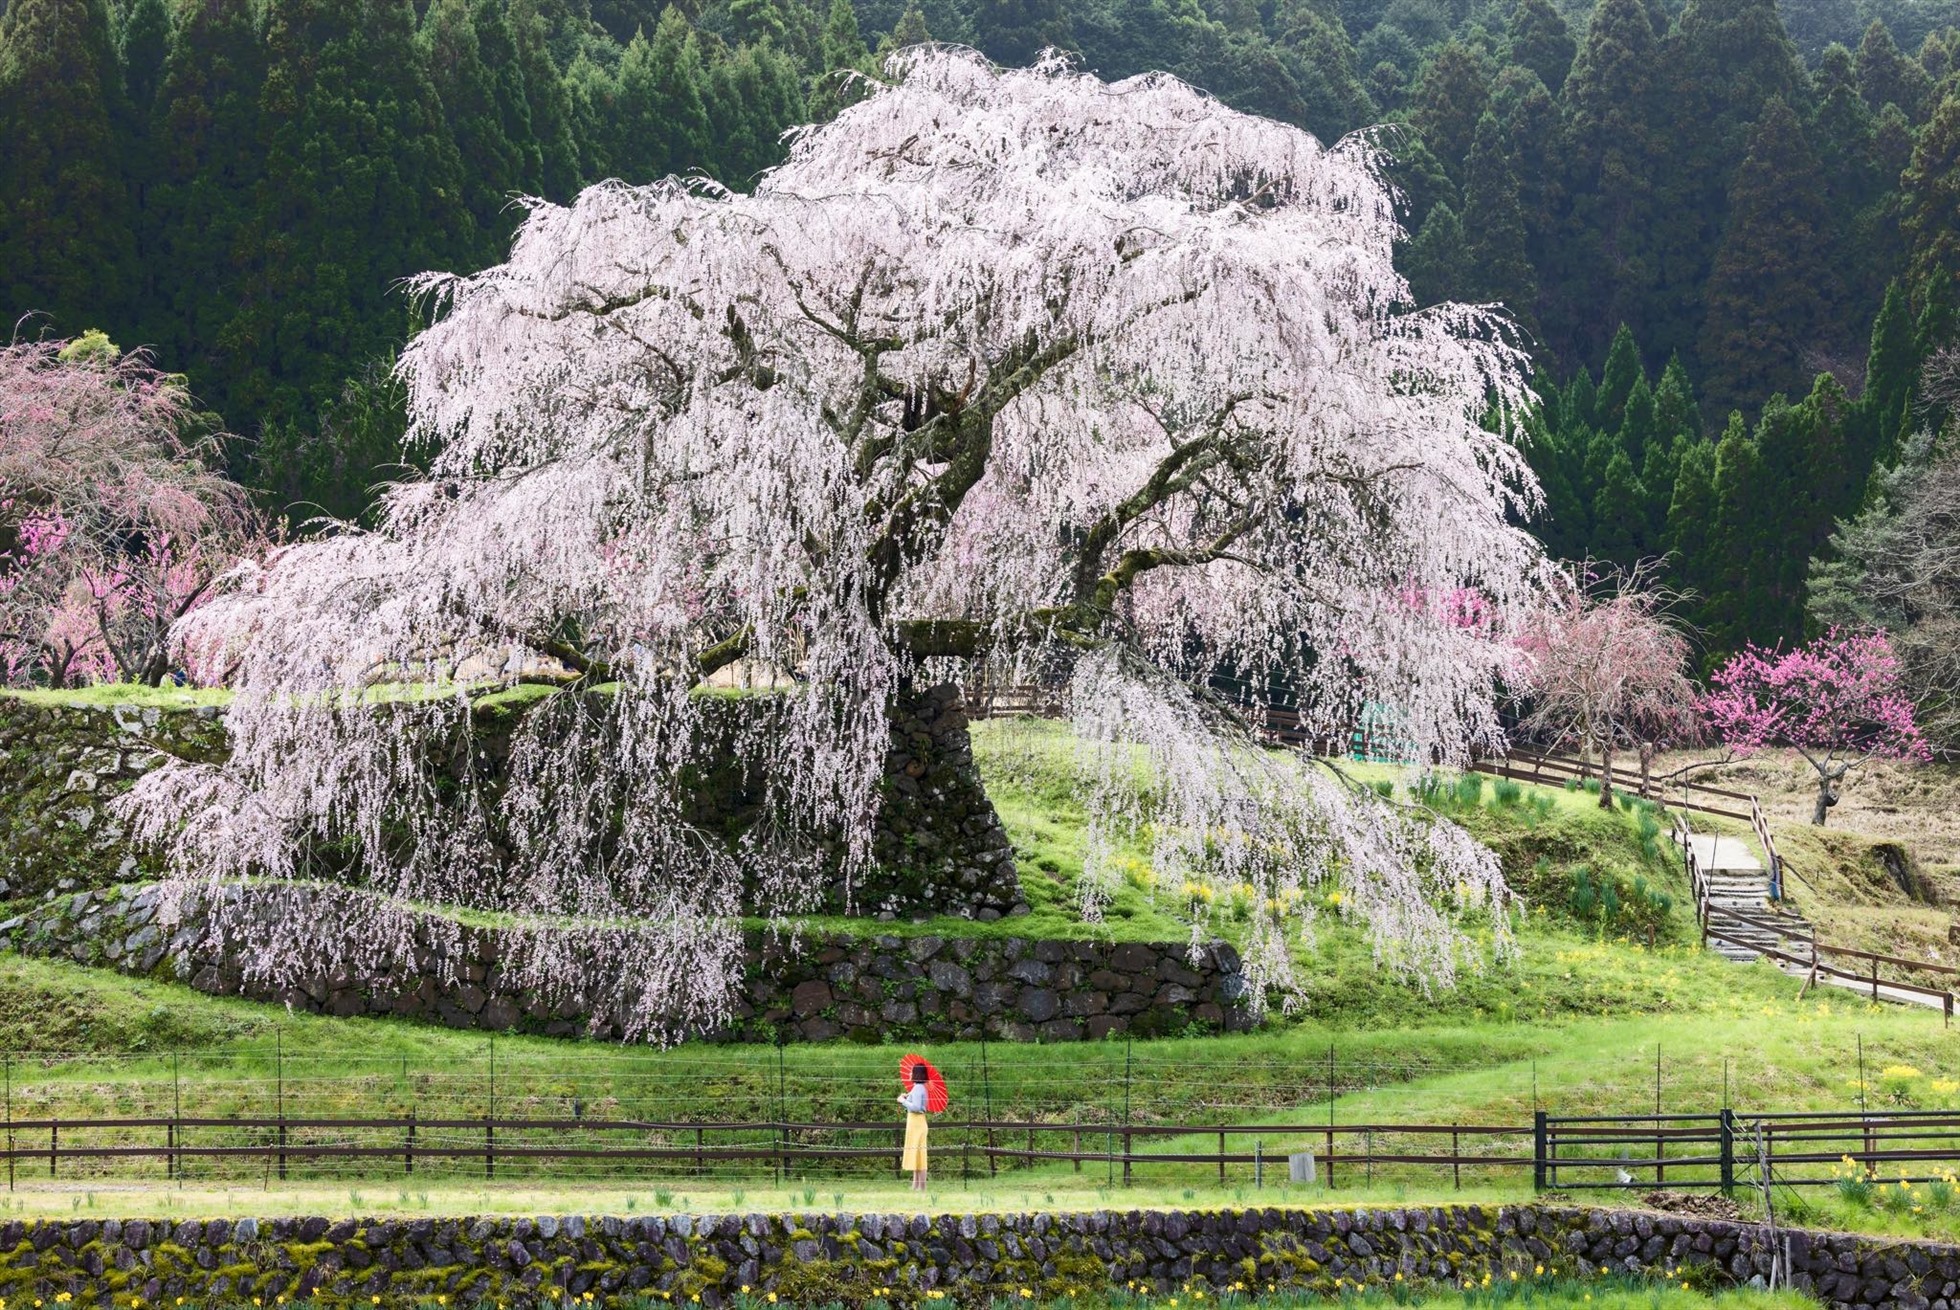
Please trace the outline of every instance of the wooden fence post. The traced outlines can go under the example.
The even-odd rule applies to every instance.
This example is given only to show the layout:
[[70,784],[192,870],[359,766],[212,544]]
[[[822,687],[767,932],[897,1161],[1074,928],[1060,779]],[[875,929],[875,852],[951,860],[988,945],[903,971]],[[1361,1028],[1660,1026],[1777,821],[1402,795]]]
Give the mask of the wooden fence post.
[[1726,1196],[1732,1194],[1734,1183],[1734,1112],[1725,1107],[1719,1114],[1719,1139],[1720,1165],[1719,1184],[1721,1193]]

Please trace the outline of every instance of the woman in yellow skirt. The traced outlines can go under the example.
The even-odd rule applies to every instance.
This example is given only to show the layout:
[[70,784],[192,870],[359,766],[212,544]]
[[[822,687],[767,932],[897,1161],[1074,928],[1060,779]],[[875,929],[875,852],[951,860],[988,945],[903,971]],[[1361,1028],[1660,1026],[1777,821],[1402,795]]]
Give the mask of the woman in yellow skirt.
[[912,1173],[912,1190],[919,1192],[927,1190],[928,1087],[928,1067],[922,1062],[912,1068],[912,1085],[897,1100],[906,1111],[906,1124],[901,1169]]

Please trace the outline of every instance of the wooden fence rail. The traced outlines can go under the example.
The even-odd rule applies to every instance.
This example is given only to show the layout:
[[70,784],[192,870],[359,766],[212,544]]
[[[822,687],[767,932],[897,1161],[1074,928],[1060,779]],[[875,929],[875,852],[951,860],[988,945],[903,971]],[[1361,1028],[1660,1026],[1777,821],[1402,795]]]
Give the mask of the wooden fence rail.
[[[1044,1122],[974,1118],[935,1124],[940,1159],[952,1158],[963,1178],[1008,1167],[1094,1166],[1130,1183],[1138,1170],[1199,1169],[1225,1183],[1230,1169],[1249,1167],[1258,1186],[1296,1154],[1312,1155],[1316,1181],[1325,1186],[1448,1177],[1459,1187],[1465,1170],[1530,1171],[1542,1191],[1627,1187],[1734,1187],[1738,1170],[1756,1167],[1755,1150],[1738,1152],[1736,1139],[1764,1141],[1775,1182],[1796,1187],[1837,1182],[1848,1161],[1872,1178],[1936,1178],[1960,1163],[1960,1112],[1859,1109],[1749,1116],[1723,1112],[1589,1117],[1537,1114],[1532,1125],[1359,1123],[1172,1124]],[[89,1181],[127,1175],[126,1167],[146,1161],[181,1180],[189,1166],[252,1163],[268,1177],[299,1164],[356,1166],[364,1178],[445,1162],[487,1179],[521,1164],[583,1167],[595,1162],[678,1165],[681,1177],[701,1178],[720,1168],[806,1181],[855,1162],[897,1163],[900,1129],[893,1122],[661,1122],[633,1119],[420,1118],[400,1117],[130,1117],[18,1119],[5,1124],[9,1187],[26,1171],[57,1179],[86,1165]],[[736,1134],[739,1141],[710,1141],[709,1133]]]

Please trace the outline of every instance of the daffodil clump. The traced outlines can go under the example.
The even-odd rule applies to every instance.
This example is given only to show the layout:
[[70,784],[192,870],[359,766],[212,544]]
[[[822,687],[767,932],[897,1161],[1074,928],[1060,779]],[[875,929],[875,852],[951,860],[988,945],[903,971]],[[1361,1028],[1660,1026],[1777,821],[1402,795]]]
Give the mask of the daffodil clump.
[[1903,1175],[1895,1180],[1881,1178],[1871,1166],[1846,1155],[1832,1169],[1831,1177],[1835,1192],[1841,1200],[1858,1209],[1886,1211],[1893,1214],[1924,1219],[1949,1215],[1960,1209],[1960,1178],[1950,1168],[1928,1179],[1915,1180]]

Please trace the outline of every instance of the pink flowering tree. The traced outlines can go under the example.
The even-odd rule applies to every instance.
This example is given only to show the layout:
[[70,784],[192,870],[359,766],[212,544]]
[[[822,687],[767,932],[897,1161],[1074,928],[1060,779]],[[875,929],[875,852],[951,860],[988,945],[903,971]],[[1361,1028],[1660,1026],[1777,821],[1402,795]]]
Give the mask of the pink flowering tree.
[[1669,617],[1672,595],[1652,585],[1652,564],[1627,570],[1584,563],[1573,568],[1565,586],[1531,620],[1520,643],[1523,659],[1517,680],[1528,708],[1524,723],[1527,732],[1600,759],[1600,807],[1613,805],[1615,754],[1632,750],[1640,760],[1642,794],[1646,793],[1652,758],[1663,747],[1696,739],[1698,691],[1688,673],[1693,649],[1685,636]]
[[1787,652],[1748,646],[1713,674],[1704,710],[1711,727],[1726,743],[1743,752],[1781,744],[1798,750],[1818,774],[1818,793],[1811,822],[1824,826],[1846,775],[1873,758],[1929,760],[1932,752],[1915,723],[1913,705],[1901,692],[1901,664],[1884,632],[1853,634],[1833,628],[1814,641]]
[[[895,55],[889,76],[827,124],[798,133],[787,160],[744,195],[700,181],[590,187],[571,206],[534,205],[504,265],[416,283],[439,312],[402,359],[412,431],[430,473],[388,489],[374,531],[345,531],[277,553],[181,626],[188,639],[249,637],[241,651],[226,764],[182,763],[149,775],[129,804],[183,881],[300,874],[306,849],[350,849],[365,953],[398,949],[402,906],[469,905],[529,923],[604,921],[634,1029],[659,1034],[726,1019],[742,962],[738,912],[799,913],[828,885],[849,894],[873,849],[894,700],[916,686],[1058,668],[1089,781],[1084,913],[1101,912],[1126,834],[1151,843],[1159,879],[1258,885],[1262,903],[1311,903],[1287,890],[1326,879],[1369,925],[1386,968],[1441,983],[1473,952],[1461,916],[1502,903],[1498,865],[1458,828],[1407,812],[1311,762],[1257,749],[1261,718],[1207,691],[1218,667],[1296,693],[1324,731],[1350,721],[1366,695],[1395,703],[1406,735],[1436,759],[1498,740],[1494,685],[1543,564],[1518,522],[1539,503],[1536,482],[1506,434],[1483,423],[1524,403],[1526,362],[1502,314],[1485,307],[1413,308],[1392,260],[1399,227],[1378,148],[1360,137],[1332,147],[1158,74],[1109,85],[1055,60],[1009,72],[960,50],[924,47]],[[764,725],[732,742],[769,818],[739,850],[688,825],[680,780],[701,761],[701,682],[735,670],[786,690],[756,707]],[[476,699],[519,680],[548,687],[517,728],[496,805],[438,804],[403,762],[461,750]],[[1254,1001],[1291,985],[1291,942],[1307,920],[1260,921],[1245,951]],[[1404,596],[1478,595],[1479,622]],[[552,948],[538,946],[520,976],[549,981]],[[374,713],[376,685],[412,691]],[[254,967],[294,967],[270,949]]]
[[174,624],[209,596],[214,579],[255,546],[257,526],[242,490],[213,469],[211,439],[190,436],[198,422],[179,379],[157,372],[139,355],[121,355],[97,335],[70,342],[19,343],[0,349],[0,669],[7,682],[60,686],[114,679],[157,685],[171,669],[170,633]]

